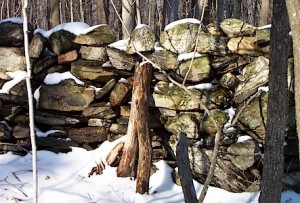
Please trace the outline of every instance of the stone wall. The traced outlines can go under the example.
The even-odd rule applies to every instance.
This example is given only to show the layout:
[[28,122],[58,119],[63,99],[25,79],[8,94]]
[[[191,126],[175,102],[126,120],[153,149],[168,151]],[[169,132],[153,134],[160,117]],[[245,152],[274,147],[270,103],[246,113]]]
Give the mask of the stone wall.
[[[184,131],[189,139],[190,160],[195,179],[201,182],[205,180],[210,161],[216,130],[211,120],[188,93],[168,81],[167,75],[180,83],[184,81],[195,97],[199,98],[211,111],[218,123],[224,128],[216,172],[211,184],[233,192],[252,191],[259,190],[261,175],[263,147],[266,131],[268,90],[267,92],[268,78],[270,27],[257,28],[235,19],[226,19],[219,25],[211,24],[203,28],[196,19],[186,19],[170,23],[158,38],[149,26],[140,25],[132,32],[129,40],[117,41],[118,30],[106,25],[100,25],[88,28],[79,23],[75,27],[84,26],[79,30],[74,28],[74,24],[63,24],[49,31],[30,31],[30,54],[32,65],[32,84],[35,97],[35,120],[38,149],[50,150],[56,152],[69,152],[72,146],[81,147],[90,150],[99,146],[103,141],[116,139],[126,134],[129,117],[132,82],[134,67],[138,62],[150,60],[154,67],[150,102],[150,121],[154,160],[164,159],[172,163],[174,159],[174,149],[178,133]],[[0,151],[4,153],[10,151],[23,155],[30,146],[27,98],[25,79],[25,64],[23,42],[22,25],[8,20],[0,23],[0,81],[2,88],[0,92],[1,109],[0,138]],[[286,153],[287,162],[297,156],[297,142],[295,134],[294,114],[291,113]],[[298,170],[298,163],[289,162],[290,172]],[[293,93],[292,74],[288,74],[291,96]],[[289,69],[292,69],[293,60],[291,56]],[[292,103],[290,112],[294,112]]]

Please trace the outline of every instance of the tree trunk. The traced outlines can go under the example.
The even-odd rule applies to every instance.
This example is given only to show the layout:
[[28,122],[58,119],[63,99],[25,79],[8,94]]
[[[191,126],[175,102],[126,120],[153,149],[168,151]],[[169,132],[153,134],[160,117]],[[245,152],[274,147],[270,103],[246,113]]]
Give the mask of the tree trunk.
[[108,5],[108,0],[98,0],[96,1],[97,3],[97,10],[98,24],[108,24],[108,11],[109,13],[108,8],[109,10]]
[[149,131],[148,122],[149,117],[148,108],[148,92],[150,87],[151,75],[151,71],[149,65],[145,65],[141,67],[137,64],[136,67],[133,85],[131,107],[129,123],[128,122],[127,136],[126,140],[124,144],[123,153],[119,165],[117,169],[117,175],[120,177],[136,177],[137,152],[138,146],[137,138],[139,138],[140,145],[139,146],[139,161],[137,178],[137,192],[142,193],[148,192],[149,182],[149,178],[150,174],[151,156],[151,148]]
[[134,0],[122,0],[122,18],[123,22],[122,29],[123,39],[125,39],[129,38],[132,31],[135,27],[135,11]]
[[270,9],[270,0],[263,0],[261,4],[260,17],[259,22],[259,26],[262,26],[268,24],[268,21]]
[[149,63],[145,63],[147,64],[137,66],[135,72],[133,87],[137,89],[134,93],[138,94],[138,99],[136,103],[138,111],[137,121],[137,128],[139,148],[139,153],[137,173],[136,192],[143,194],[149,192],[149,184],[150,174],[152,162],[152,149],[150,133],[149,128],[149,109],[148,105],[152,71],[152,65]]
[[286,132],[288,108],[288,90],[287,77],[289,36],[288,34],[289,30],[288,17],[284,0],[274,1],[272,25],[271,31],[270,56],[269,91],[267,124],[267,130],[265,148],[263,172],[261,188],[261,193],[259,201],[263,203],[270,202],[280,202],[280,200],[282,189],[282,183],[284,160],[284,139]]
[[60,1],[58,0],[51,0],[51,7],[50,20],[51,28],[55,27],[56,25],[60,24]]
[[[300,2],[298,1],[286,0],[286,4],[288,12],[289,17],[289,21],[292,32],[293,45],[294,63],[294,79],[295,83],[294,85],[295,87],[299,87],[300,83],[300,52],[299,48],[300,44],[300,35],[299,37],[300,29],[300,23],[299,19],[300,11]],[[295,98],[296,118],[298,140],[298,141],[299,161],[300,159],[300,108],[300,90],[299,88],[295,88]]]

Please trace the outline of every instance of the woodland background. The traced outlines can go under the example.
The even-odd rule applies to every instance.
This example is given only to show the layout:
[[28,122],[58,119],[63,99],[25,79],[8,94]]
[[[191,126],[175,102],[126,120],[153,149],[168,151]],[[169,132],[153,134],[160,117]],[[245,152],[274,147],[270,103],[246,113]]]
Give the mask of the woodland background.
[[[195,18],[200,19],[203,12],[203,24],[206,25],[210,23],[220,22],[225,18],[230,18],[232,17],[240,19],[255,26],[264,25],[271,22],[272,14],[272,0],[224,0],[220,1],[216,0],[125,0],[45,0],[41,1],[37,0],[32,0],[29,3],[28,21],[36,28],[48,30],[61,23],[70,22],[84,22],[90,25],[107,24],[121,30],[120,38],[123,32],[123,38],[127,38],[125,29],[122,24],[118,15],[122,18],[129,32],[138,24],[142,23],[148,25],[154,29],[157,35],[164,29],[165,25],[176,20],[186,18]],[[22,1],[16,0],[4,0],[0,2],[0,19],[15,17],[21,17],[22,13]]]

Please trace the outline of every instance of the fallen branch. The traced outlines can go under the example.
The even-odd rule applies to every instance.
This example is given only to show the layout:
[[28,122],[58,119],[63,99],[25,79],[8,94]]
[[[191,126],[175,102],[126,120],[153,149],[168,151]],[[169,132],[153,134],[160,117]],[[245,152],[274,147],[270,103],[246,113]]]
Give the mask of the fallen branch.
[[28,197],[28,195],[26,193],[16,186],[8,181],[7,178],[9,177],[4,178],[6,179],[0,180],[0,182],[4,182],[11,186],[15,188],[19,191],[26,197]]

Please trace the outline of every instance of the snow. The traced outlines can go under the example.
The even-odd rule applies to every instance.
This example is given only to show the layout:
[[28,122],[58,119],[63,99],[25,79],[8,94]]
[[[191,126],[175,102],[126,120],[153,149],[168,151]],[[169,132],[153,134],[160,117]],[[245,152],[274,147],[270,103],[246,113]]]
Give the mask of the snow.
[[78,84],[84,84],[84,82],[83,82],[78,79],[68,71],[67,72],[61,73],[51,73],[46,76],[44,80],[44,83],[48,85],[52,85],[60,83],[62,80],[71,79],[72,79]]
[[42,29],[36,29],[34,33],[40,32],[45,38],[49,38],[51,34],[58,31],[63,30],[73,33],[75,35],[85,34],[90,31],[90,27],[88,24],[81,22],[71,22],[67,23],[63,23],[58,25],[51,29],[47,31],[46,31]]
[[[167,165],[164,161],[160,161],[155,164],[158,169],[150,178],[150,188],[149,195],[142,195],[135,193],[135,180],[128,178],[118,178],[116,175],[116,168],[106,165],[102,175],[94,175],[88,177],[89,170],[102,160],[105,164],[105,159],[107,155],[116,144],[124,139],[122,138],[113,142],[106,141],[97,149],[90,151],[80,148],[73,147],[72,152],[66,153],[55,153],[47,151],[38,151],[38,163],[39,197],[39,203],[69,203],[73,202],[80,203],[93,202],[97,203],[124,202],[130,202],[145,203],[149,202],[156,203],[175,203],[184,202],[184,199],[181,187],[174,184],[171,177],[172,168]],[[9,153],[0,155],[1,174],[0,175],[0,203],[11,203],[15,199],[23,200],[21,202],[28,203],[32,202],[32,188],[31,155],[21,156]],[[224,203],[258,203],[259,192],[232,193],[210,186],[204,203],[213,203],[217,202]],[[292,191],[286,191],[282,193],[282,202],[296,203],[300,201],[300,195]],[[202,185],[194,181],[194,185],[199,196]],[[24,192],[28,197],[23,194]]]
[[177,25],[187,23],[198,24],[202,23],[200,21],[194,18],[187,18],[179,20],[178,20],[171,23],[164,27],[166,28],[164,29],[165,31],[170,29]]
[[211,90],[215,87],[210,83],[200,83],[202,84],[198,84],[191,86],[186,87],[189,89],[206,90]]
[[108,45],[108,47],[115,48],[122,51],[125,51],[127,47],[129,40],[130,39],[123,39],[125,40],[120,40],[115,42]]
[[24,71],[17,71],[13,72],[6,72],[6,74],[10,76],[13,79],[5,83],[1,89],[0,88],[0,93],[10,94],[9,93],[10,89],[14,86],[20,82],[25,79],[26,75],[26,72]]
[[136,26],[135,29],[139,29],[148,25],[144,24],[140,24]]
[[10,22],[18,24],[23,24],[23,19],[21,18],[14,17],[10,18],[4,19],[0,21],[0,24],[6,22]]
[[192,59],[194,56],[194,58],[198,58],[202,56],[202,55],[197,52],[189,52],[191,53],[186,53],[178,55],[178,56],[177,60],[180,61],[184,61]]
[[271,24],[266,25],[255,28],[258,30],[265,29],[270,29],[271,28]]

